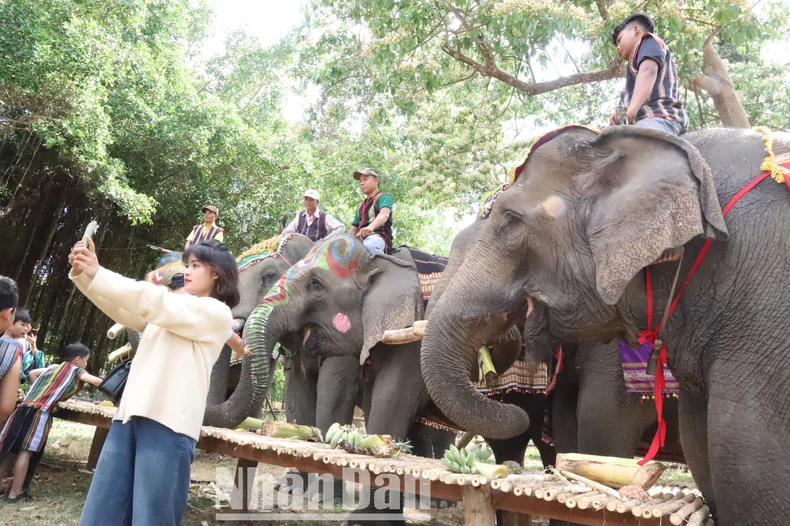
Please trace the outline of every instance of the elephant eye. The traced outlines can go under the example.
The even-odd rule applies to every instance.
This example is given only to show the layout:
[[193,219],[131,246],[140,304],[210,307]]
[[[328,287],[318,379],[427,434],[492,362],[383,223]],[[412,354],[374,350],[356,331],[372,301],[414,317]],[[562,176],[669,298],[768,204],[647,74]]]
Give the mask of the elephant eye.
[[275,279],[275,276],[273,272],[268,272],[262,275],[262,281],[266,282]]
[[323,284],[319,278],[315,276],[311,276],[311,277],[308,283],[308,287],[310,291],[317,292],[323,290],[324,287]]

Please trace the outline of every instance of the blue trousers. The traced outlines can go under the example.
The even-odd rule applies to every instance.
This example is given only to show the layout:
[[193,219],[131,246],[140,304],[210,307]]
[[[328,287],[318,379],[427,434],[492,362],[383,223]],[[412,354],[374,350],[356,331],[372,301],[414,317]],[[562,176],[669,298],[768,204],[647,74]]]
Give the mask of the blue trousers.
[[185,435],[177,433],[153,420],[141,417],[134,417],[128,422],[113,421],[98,462],[80,520],[80,526],[174,526],[180,524],[186,508],[190,479],[190,465],[194,458],[195,440]]
[[384,239],[377,235],[371,235],[363,240],[363,245],[368,251],[372,255],[378,253],[385,253],[386,245]]

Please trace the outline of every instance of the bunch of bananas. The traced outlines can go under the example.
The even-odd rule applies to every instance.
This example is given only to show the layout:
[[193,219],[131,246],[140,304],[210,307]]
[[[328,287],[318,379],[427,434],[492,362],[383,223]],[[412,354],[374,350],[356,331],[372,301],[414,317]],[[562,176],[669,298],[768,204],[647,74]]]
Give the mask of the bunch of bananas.
[[332,448],[337,448],[339,444],[344,443],[354,447],[358,447],[362,440],[363,436],[354,426],[342,426],[338,423],[334,423],[327,431],[324,442],[330,444]]
[[446,451],[442,463],[448,470],[457,473],[470,474],[478,472],[476,463],[491,463],[492,453],[490,449],[482,449],[479,445],[475,444],[467,448],[459,450],[453,445]]

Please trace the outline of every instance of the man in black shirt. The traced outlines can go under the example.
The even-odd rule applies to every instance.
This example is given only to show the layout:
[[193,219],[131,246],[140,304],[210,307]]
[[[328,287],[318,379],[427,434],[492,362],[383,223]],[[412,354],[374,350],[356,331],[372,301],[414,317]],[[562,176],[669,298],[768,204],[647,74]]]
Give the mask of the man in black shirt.
[[[659,38],[652,34],[655,29],[653,21],[646,14],[633,14],[628,17],[614,29],[612,37],[621,59],[628,62],[626,84],[620,99],[620,106],[627,108],[626,115],[627,123],[662,130],[675,135],[679,135],[685,132],[688,124],[688,117],[683,104],[679,98],[678,79],[675,64],[665,43]],[[609,125],[621,124],[622,115],[615,112],[610,116]]]

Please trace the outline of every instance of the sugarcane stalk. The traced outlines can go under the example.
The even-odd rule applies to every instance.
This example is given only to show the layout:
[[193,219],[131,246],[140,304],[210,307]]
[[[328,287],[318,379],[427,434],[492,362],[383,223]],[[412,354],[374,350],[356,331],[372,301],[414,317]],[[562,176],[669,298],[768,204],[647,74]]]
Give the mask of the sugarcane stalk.
[[574,473],[612,488],[620,488],[627,485],[636,485],[646,490],[652,486],[660,477],[666,466],[658,462],[649,462],[643,466],[639,466],[636,460],[613,457],[608,457],[571,453],[567,454],[558,454],[556,463],[557,469]]
[[237,426],[239,428],[255,430],[259,430],[264,426],[264,421],[256,418],[248,417]]
[[309,426],[299,425],[282,422],[276,422],[269,420],[262,424],[260,431],[261,435],[276,438],[282,438],[304,440],[310,440],[320,436],[320,431],[316,428]]
[[490,350],[487,346],[483,345],[479,350],[479,357],[480,379],[485,381],[486,385],[489,386],[496,379],[497,375],[495,367],[494,367],[491,355]]

